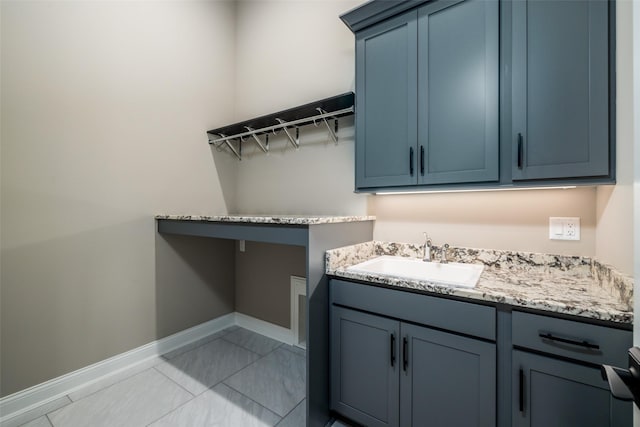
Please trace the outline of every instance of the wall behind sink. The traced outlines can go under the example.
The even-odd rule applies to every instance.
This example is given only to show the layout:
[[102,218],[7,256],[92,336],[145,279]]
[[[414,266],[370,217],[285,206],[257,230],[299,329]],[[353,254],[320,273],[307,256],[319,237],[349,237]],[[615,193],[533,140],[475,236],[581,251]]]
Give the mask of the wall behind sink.
[[[565,190],[534,190],[491,192],[450,193],[419,195],[383,195],[370,197],[370,209],[377,217],[375,228],[375,238],[382,240],[398,240],[418,243],[423,241],[422,232],[427,232],[437,246],[445,242],[455,246],[555,253],[567,253],[579,255],[593,255],[595,250],[596,214],[595,210],[596,190],[592,187]],[[581,216],[581,241],[548,240],[548,216]]]

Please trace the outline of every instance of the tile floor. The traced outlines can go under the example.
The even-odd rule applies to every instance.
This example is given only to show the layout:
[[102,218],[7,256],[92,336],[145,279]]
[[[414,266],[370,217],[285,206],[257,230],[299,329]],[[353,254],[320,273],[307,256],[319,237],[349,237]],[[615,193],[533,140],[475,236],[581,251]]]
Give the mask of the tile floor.
[[302,350],[238,327],[232,327],[85,387],[57,400],[2,423],[2,427],[101,427],[191,426],[248,427],[276,426],[281,427],[305,427],[306,353]]

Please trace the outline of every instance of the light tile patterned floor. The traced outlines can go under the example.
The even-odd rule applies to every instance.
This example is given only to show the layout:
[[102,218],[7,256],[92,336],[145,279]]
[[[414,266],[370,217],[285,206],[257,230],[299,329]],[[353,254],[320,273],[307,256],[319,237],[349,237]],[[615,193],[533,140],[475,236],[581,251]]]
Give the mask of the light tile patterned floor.
[[269,426],[288,427],[305,427],[306,355],[304,351],[241,328],[233,327],[191,344],[113,375],[62,398],[3,423],[1,427],[73,427],[77,426],[150,427],[170,426],[263,427]]

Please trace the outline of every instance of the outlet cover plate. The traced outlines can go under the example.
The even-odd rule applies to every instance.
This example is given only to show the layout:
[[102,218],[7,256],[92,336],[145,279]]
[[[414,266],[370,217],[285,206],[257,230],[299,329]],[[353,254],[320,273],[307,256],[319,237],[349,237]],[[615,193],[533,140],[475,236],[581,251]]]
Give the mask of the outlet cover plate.
[[580,240],[580,217],[549,217],[549,239],[554,240]]

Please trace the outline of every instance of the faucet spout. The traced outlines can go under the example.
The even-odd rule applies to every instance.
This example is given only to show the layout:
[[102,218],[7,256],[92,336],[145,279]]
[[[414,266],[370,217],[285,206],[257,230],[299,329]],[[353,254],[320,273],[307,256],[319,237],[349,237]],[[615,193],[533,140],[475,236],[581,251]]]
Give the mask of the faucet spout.
[[431,240],[428,236],[426,232],[423,233],[425,240],[423,247],[423,261],[426,262],[430,262],[431,260],[432,241]]

